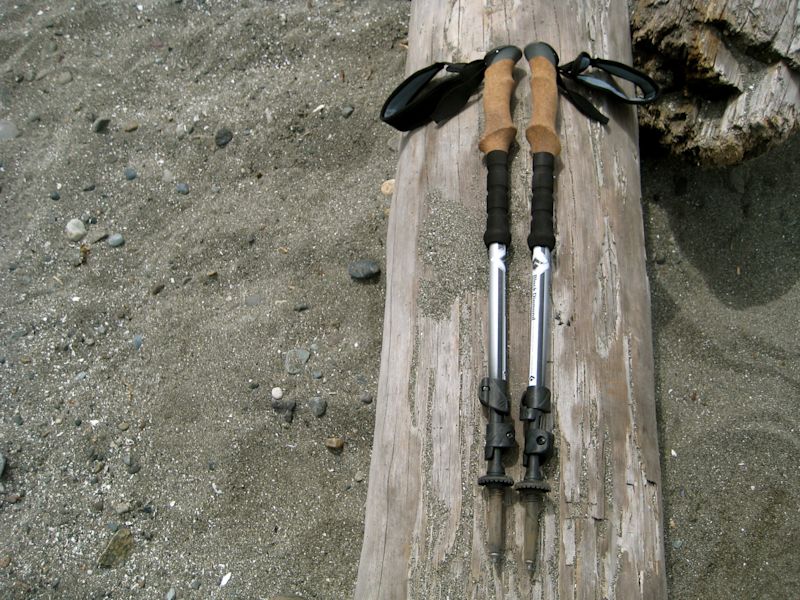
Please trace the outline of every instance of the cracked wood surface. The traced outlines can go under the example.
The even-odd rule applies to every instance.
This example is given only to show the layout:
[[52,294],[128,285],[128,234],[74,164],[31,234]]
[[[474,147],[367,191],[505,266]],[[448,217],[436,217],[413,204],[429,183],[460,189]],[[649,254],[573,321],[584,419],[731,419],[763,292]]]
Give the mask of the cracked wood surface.
[[[355,593],[357,600],[423,598],[587,598],[666,598],[649,301],[640,200],[636,114],[630,107],[601,106],[613,119],[607,128],[590,122],[561,100],[559,126],[563,150],[557,166],[556,218],[557,244],[554,257],[552,371],[556,454],[545,469],[553,490],[548,496],[541,522],[542,541],[538,568],[533,577],[523,570],[521,558],[523,507],[513,491],[506,494],[506,560],[497,568],[489,561],[485,546],[484,492],[476,483],[485,470],[483,449],[486,415],[478,400],[478,383],[486,373],[486,317],[487,261],[482,239],[485,211],[485,171],[477,146],[481,131],[481,105],[477,101],[442,127],[430,126],[403,136],[388,231],[386,304],[376,420],[364,538]],[[465,0],[438,3],[414,2],[409,33],[408,74],[437,60],[472,60],[497,45],[548,41],[566,61],[583,51],[630,63],[627,3],[615,0],[594,7],[575,0],[556,3],[481,2]],[[527,383],[530,262],[525,242],[529,220],[530,155],[523,135],[517,134],[520,150],[511,154],[511,194],[514,249],[509,264],[510,389],[518,444],[523,440],[518,401]],[[513,115],[518,131],[524,130],[531,110],[527,67],[519,61]],[[515,480],[522,476],[521,454],[512,452],[506,465]]]
[[661,143],[673,153],[686,155],[705,165],[728,165],[737,163],[787,139],[800,123],[800,5],[794,0],[766,0],[754,3],[750,0],[681,0],[670,2],[636,0],[632,5],[632,21],[637,61],[662,84],[662,100],[642,110],[642,124],[655,129],[661,137]]

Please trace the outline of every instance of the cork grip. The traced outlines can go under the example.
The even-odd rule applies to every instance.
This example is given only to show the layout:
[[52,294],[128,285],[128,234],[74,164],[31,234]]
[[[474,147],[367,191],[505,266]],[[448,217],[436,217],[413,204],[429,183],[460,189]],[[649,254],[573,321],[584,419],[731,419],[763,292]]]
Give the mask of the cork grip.
[[532,111],[530,124],[526,130],[526,136],[533,154],[546,152],[556,156],[560,153],[560,144],[556,130],[556,119],[558,103],[558,92],[556,78],[557,56],[550,46],[544,43],[536,42],[525,47],[525,56],[529,63],[531,74],[531,95]]
[[506,46],[495,50],[489,53],[486,58],[488,66],[485,73],[483,98],[485,118],[484,133],[479,145],[480,150],[485,154],[497,150],[507,152],[516,135],[516,131],[511,118],[510,103],[515,83],[512,76],[513,67],[522,55],[521,51],[513,46]]

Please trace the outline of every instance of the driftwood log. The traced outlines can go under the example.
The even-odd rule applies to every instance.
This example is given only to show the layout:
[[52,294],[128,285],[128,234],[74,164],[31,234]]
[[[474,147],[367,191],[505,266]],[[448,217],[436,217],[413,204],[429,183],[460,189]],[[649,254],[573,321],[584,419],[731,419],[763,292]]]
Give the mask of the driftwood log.
[[656,76],[665,91],[660,102],[641,111],[641,125],[655,129],[663,144],[674,153],[686,156],[706,166],[735,164],[785,140],[797,128],[800,118],[800,9],[796,0],[770,0],[759,2],[748,0],[682,0],[667,2],[656,0],[635,0],[632,4],[632,20],[635,55],[641,67]]
[[[554,256],[552,377],[556,454],[545,471],[552,487],[542,517],[540,559],[533,576],[521,566],[523,506],[511,489],[506,496],[506,555],[499,567],[488,559],[485,541],[485,492],[476,482],[485,469],[483,449],[486,416],[478,400],[478,383],[486,374],[486,250],[481,240],[485,215],[485,171],[478,148],[483,114],[478,101],[441,127],[429,126],[403,136],[389,224],[387,251],[387,287],[382,354],[364,536],[355,595],[357,599],[607,598],[656,600],[666,598],[659,461],[655,415],[649,293],[646,275],[640,192],[636,112],[629,106],[602,106],[613,122],[605,127],[591,122],[562,100],[559,121],[562,146],[556,194],[557,243]],[[410,24],[407,73],[439,60],[472,60],[497,45],[547,41],[568,61],[582,51],[631,63],[628,5],[624,0],[601,3],[455,0],[451,2],[414,2]],[[520,397],[527,384],[530,256],[525,243],[529,221],[530,154],[523,134],[517,133],[519,150],[511,155],[513,249],[509,267],[510,386],[518,441],[523,439],[518,413]],[[518,132],[524,132],[531,111],[527,65],[519,61],[513,115]],[[521,459],[518,453],[508,460],[508,474],[521,478]]]

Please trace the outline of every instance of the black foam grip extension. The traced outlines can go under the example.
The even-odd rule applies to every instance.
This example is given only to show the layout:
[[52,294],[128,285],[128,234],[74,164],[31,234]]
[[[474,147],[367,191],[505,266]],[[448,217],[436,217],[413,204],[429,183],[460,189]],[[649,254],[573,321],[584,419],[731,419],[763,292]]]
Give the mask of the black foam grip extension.
[[511,236],[508,221],[508,183],[507,152],[497,150],[489,152],[486,156],[487,173],[487,215],[486,230],[484,236],[484,241],[487,247],[493,243],[503,244],[509,246],[511,242]]
[[552,250],[555,245],[555,239],[553,223],[553,207],[554,171],[555,157],[547,151],[533,154],[532,198],[531,203],[531,227],[528,239],[528,245],[531,250],[535,247],[546,247]]

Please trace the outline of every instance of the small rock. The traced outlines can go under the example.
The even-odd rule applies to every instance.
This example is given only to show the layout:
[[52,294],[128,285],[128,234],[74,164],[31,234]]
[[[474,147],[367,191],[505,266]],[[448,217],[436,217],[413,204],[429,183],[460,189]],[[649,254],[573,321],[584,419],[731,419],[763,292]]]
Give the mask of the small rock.
[[133,537],[129,528],[122,528],[117,531],[111,539],[106,547],[103,551],[98,559],[98,565],[103,568],[108,568],[115,567],[123,563],[128,557],[133,549],[134,543]]
[[139,123],[134,120],[124,122],[122,126],[123,131],[129,133],[135,131],[139,128]]
[[87,231],[86,227],[82,220],[76,218],[71,220],[66,224],[65,230],[67,237],[70,241],[79,241],[86,235]]
[[104,502],[102,498],[99,498],[91,503],[90,508],[95,512],[102,512],[104,508]]
[[303,371],[304,366],[308,361],[311,355],[309,351],[303,348],[297,348],[287,352],[285,357],[284,364],[287,373],[292,374],[298,374]]
[[389,196],[393,195],[395,188],[395,179],[388,179],[383,182],[381,186],[381,191],[383,195]]
[[12,419],[15,425],[20,426],[24,423],[24,419],[19,414],[15,414]]
[[279,400],[283,398],[283,390],[279,387],[273,387],[271,391],[271,395],[272,399],[277,400]]
[[361,259],[350,264],[348,268],[348,272],[351,278],[355,280],[369,280],[377,277],[381,274],[381,269],[379,265],[376,261],[369,259]]
[[0,141],[4,141],[11,140],[19,136],[19,131],[15,124],[12,121],[4,119],[0,119]]
[[177,593],[174,587],[169,589],[169,590],[165,596],[165,600],[175,600],[177,596]]
[[57,191],[52,191],[50,194],[50,199],[54,200],[55,201],[60,200],[60,193]]
[[306,303],[298,303],[294,305],[293,310],[296,312],[302,312],[306,311],[310,309],[310,305]]
[[201,585],[201,581],[199,579],[195,578],[190,582],[190,586],[193,590],[197,590],[200,589]]
[[127,472],[130,474],[136,474],[141,470],[141,466],[140,464],[136,462],[132,462],[131,464],[127,466]]
[[126,502],[122,502],[114,505],[113,509],[116,514],[121,515],[125,514],[131,511],[132,507],[130,503]]
[[326,438],[324,442],[327,448],[334,451],[339,451],[343,449],[344,445],[344,441],[341,437],[335,436]]
[[137,175],[137,171],[132,167],[126,167],[124,170],[124,174],[127,180],[132,180],[136,179]]
[[0,477],[2,477],[6,464],[6,460],[5,456],[1,453],[0,454]]
[[354,476],[354,480],[359,483],[363,482],[366,478],[366,476],[363,472],[359,471],[357,471]]
[[107,117],[99,117],[94,120],[91,127],[92,131],[96,133],[103,133],[107,131],[111,120]]
[[182,139],[189,135],[193,132],[194,128],[193,123],[179,123],[176,127],[176,134],[178,139]]
[[327,408],[327,401],[320,397],[312,397],[309,401],[309,406],[311,410],[315,417],[319,418],[323,416],[326,412]]
[[96,189],[96,184],[92,182],[89,182],[84,185],[82,189],[84,192],[88,192],[93,191]]
[[233,138],[233,134],[231,130],[227,128],[220,128],[216,133],[215,138],[215,142],[218,147],[222,148],[226,146]]
[[316,380],[319,380],[323,378],[323,374],[322,371],[318,370],[313,370],[311,373],[311,377]]
[[185,195],[189,193],[189,188],[188,184],[181,182],[176,184],[176,191],[180,194]]
[[341,108],[341,113],[344,118],[348,118],[352,115],[354,111],[354,107],[353,107],[349,105],[346,105]]
[[373,396],[367,392],[363,392],[360,396],[359,398],[360,402],[366,405],[371,404],[373,401]]
[[157,283],[152,287],[150,291],[151,295],[157,295],[163,291],[165,287],[165,283]]
[[120,431],[126,431],[128,430],[130,426],[128,422],[124,421],[122,421],[117,426]]
[[272,399],[271,404],[274,411],[283,416],[285,422],[290,423],[292,422],[296,405],[296,400],[284,398],[282,399]]
[[672,543],[673,548],[678,549],[680,549],[683,545],[683,540],[677,539],[675,539]]
[[60,85],[65,85],[73,80],[73,75],[69,70],[65,69],[65,70],[59,72],[56,76],[56,83]]
[[125,243],[124,237],[119,233],[114,233],[108,237],[108,241],[107,242],[109,246],[114,247],[122,247]]
[[8,555],[2,555],[4,556],[0,556],[0,568],[4,569],[8,567],[11,563],[11,557]]
[[143,336],[138,334],[134,335],[132,344],[133,342],[134,349],[138,350],[142,347],[143,341]]

